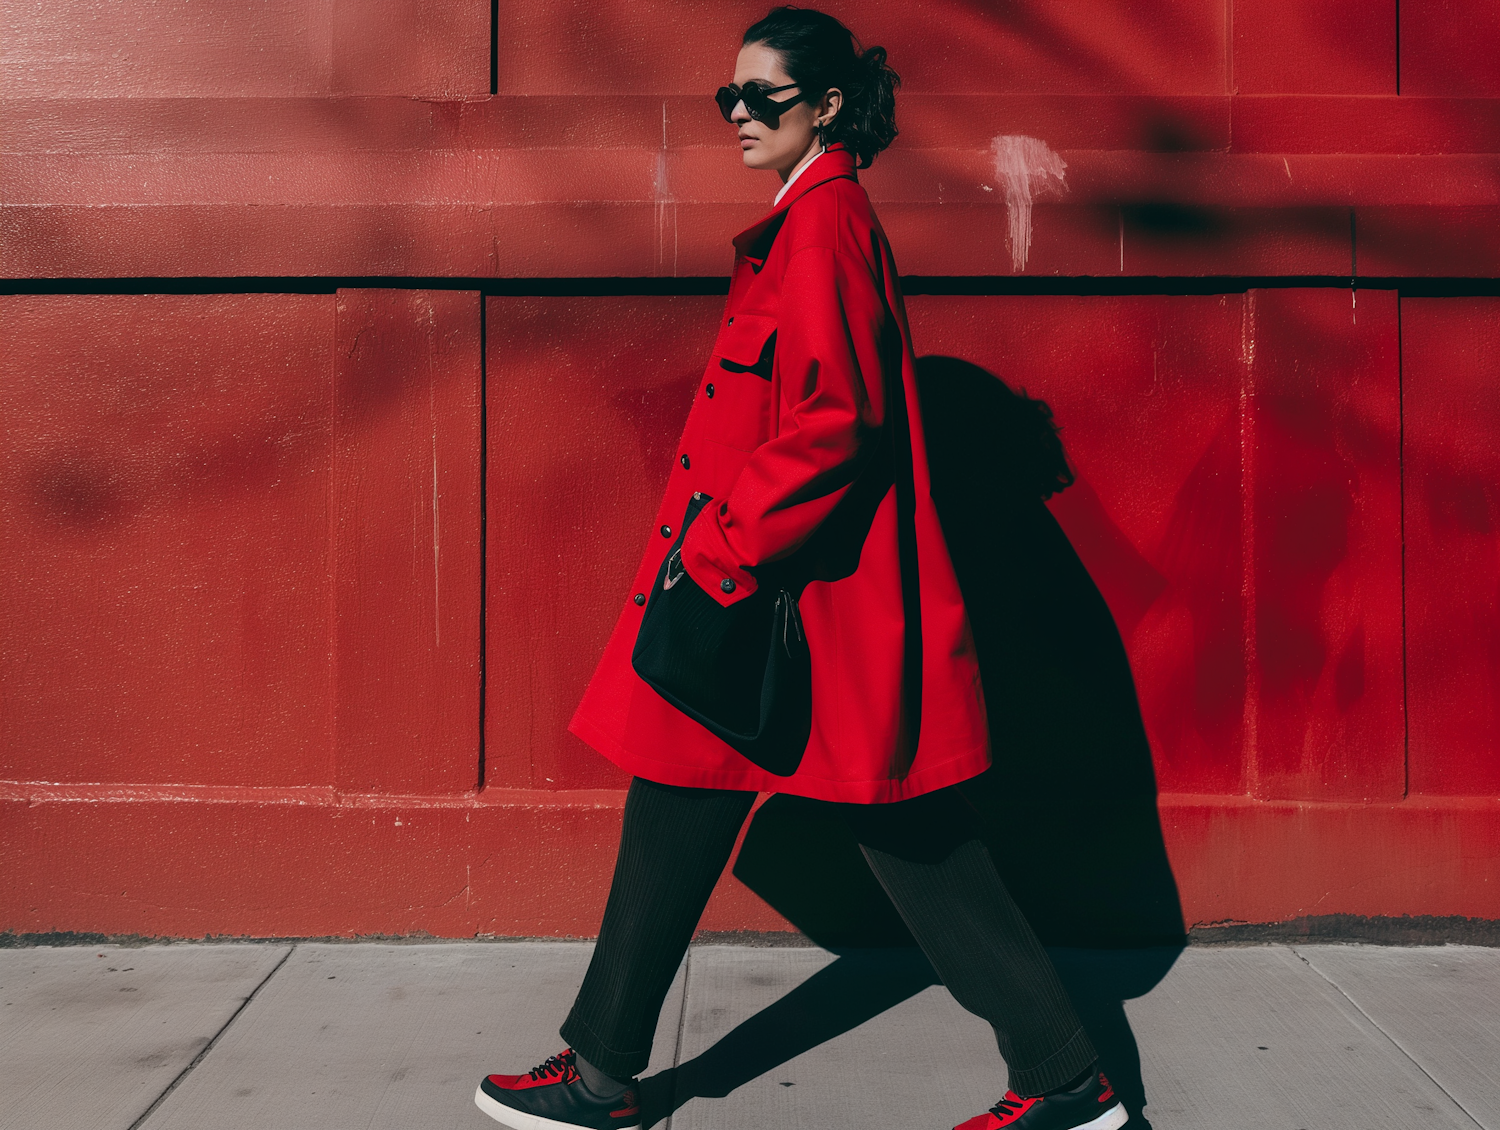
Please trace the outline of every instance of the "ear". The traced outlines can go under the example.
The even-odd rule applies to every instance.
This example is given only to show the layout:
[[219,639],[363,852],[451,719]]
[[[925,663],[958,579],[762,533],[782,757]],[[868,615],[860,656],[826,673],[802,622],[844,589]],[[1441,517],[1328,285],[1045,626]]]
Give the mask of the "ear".
[[825,127],[833,122],[842,106],[842,91],[835,87],[828,90],[820,102],[814,119]]

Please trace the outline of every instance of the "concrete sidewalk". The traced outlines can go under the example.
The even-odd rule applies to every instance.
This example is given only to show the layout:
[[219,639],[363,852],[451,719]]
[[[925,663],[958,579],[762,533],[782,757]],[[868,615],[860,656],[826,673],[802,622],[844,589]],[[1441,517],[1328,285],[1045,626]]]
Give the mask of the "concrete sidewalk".
[[[588,942],[407,944],[229,944],[0,949],[0,1127],[18,1130],[201,1130],[486,1129],[494,1125],[471,1105],[471,1092],[484,1072],[524,1070],[560,1048],[556,1030],[587,967]],[[1401,948],[1319,945],[1132,952],[1055,951],[1120,1092],[1160,1130],[1403,1130],[1500,1126],[1500,950],[1467,947]],[[643,1089],[651,1121],[678,1130],[767,1126],[943,1130],[989,1106],[1003,1090],[1003,1067],[987,1027],[956,1006],[919,957],[906,951],[869,951],[836,957],[818,949],[695,945],[668,999]]]

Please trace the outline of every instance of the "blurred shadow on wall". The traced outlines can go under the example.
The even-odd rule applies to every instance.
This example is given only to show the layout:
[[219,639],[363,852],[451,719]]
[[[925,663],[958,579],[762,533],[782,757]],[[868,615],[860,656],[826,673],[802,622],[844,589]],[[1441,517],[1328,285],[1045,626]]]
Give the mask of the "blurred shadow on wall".
[[[1043,500],[1072,481],[1048,409],[973,363],[931,355],[918,360],[918,379],[936,501],[975,632],[992,732],[993,767],[961,788],[979,813],[987,844],[1010,890],[1047,946],[1101,1055],[1101,1063],[1137,1124],[1145,1126],[1139,1052],[1122,1004],[1159,984],[1180,951],[1186,932],[1157,814],[1154,770],[1125,649],[1107,605]],[[694,1096],[719,1096],[937,983],[834,808],[801,798],[774,795],[756,813],[734,867],[734,874],[818,944],[840,955],[837,960],[730,1033],[702,1055],[642,1084],[648,1113],[659,1119]]]

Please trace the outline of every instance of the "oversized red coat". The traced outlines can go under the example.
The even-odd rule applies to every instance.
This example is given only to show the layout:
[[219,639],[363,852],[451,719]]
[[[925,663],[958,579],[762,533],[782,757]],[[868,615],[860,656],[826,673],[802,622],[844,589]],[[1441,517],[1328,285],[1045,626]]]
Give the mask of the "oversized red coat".
[[[977,659],[966,612],[932,499],[908,322],[891,251],[847,151],[835,145],[810,162],[769,214],[733,239],[737,257],[720,332],[678,445],[670,479],[633,586],[570,730],[630,773],[665,784],[789,793],[818,799],[863,803],[901,800],[974,777],[989,766],[988,736]],[[635,672],[630,661],[647,595],[695,490],[716,501],[690,526],[682,560],[690,577],[726,607],[756,590],[755,567],[797,552],[819,569],[801,595],[800,608],[811,656],[813,717],[810,741],[796,774],[783,778],[763,771],[658,696]]]

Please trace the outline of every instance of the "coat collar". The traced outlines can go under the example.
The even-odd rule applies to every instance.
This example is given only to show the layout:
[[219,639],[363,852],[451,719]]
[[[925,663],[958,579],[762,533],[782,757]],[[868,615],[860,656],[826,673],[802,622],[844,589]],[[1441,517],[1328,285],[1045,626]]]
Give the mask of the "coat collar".
[[785,217],[787,209],[802,195],[812,188],[827,181],[844,177],[857,180],[854,155],[841,144],[836,142],[804,169],[779,202],[769,213],[734,237],[733,245],[740,254],[751,260],[763,260],[770,243]]

